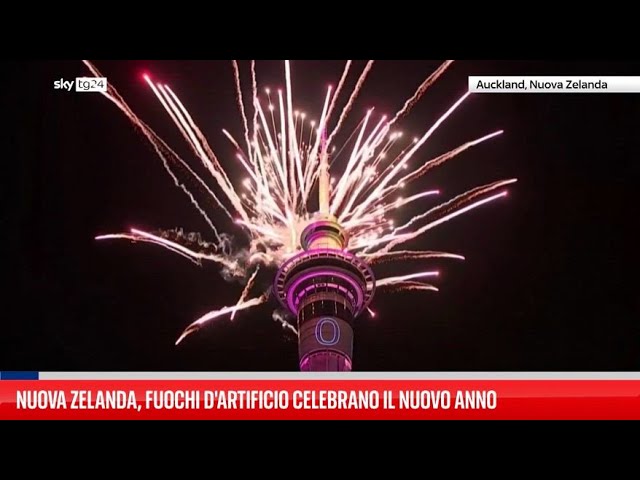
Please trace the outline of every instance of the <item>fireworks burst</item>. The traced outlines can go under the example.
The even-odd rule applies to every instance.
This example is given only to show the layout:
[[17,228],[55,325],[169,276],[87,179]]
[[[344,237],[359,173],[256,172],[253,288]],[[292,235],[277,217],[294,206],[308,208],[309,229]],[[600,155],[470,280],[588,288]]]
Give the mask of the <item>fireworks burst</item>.
[[[337,119],[333,121],[340,96],[353,65],[348,60],[336,89],[328,88],[318,122],[294,106],[291,67],[289,60],[284,62],[285,88],[259,94],[255,61],[250,62],[251,95],[244,98],[239,63],[233,61],[236,97],[243,128],[242,138],[236,138],[225,129],[223,133],[235,148],[237,164],[245,174],[241,179],[231,179],[182,102],[168,85],[154,81],[146,74],[144,79],[210,176],[207,180],[202,178],[143,121],[134,113],[112,85],[103,94],[117,106],[149,141],[176,185],[184,191],[212,230],[213,241],[205,242],[197,235],[174,231],[146,232],[133,228],[129,232],[97,236],[98,240],[125,239],[156,244],[183,256],[200,266],[205,261],[217,263],[226,275],[242,280],[245,284],[237,304],[207,313],[187,327],[175,344],[211,320],[259,305],[269,300],[269,292],[261,292],[250,298],[260,266],[277,267],[301,250],[300,234],[309,223],[318,219],[334,219],[347,231],[347,249],[371,264],[416,259],[439,258],[464,259],[459,255],[443,252],[394,249],[452,218],[506,195],[505,186],[517,180],[511,179],[480,186],[425,211],[397,227],[386,214],[410,203],[425,202],[440,191],[428,190],[404,198],[401,194],[406,185],[466,150],[501,134],[500,130],[468,142],[431,160],[411,162],[424,144],[471,94],[466,92],[420,136],[402,143],[403,134],[394,128],[454,61],[446,61],[422,83],[394,116],[376,118],[371,108],[339,151],[349,155],[337,180],[331,178],[329,157],[335,151],[334,140],[341,129],[373,65],[373,61],[367,62]],[[231,248],[227,236],[220,232],[207,212],[217,207],[244,231],[248,240],[248,249],[241,254]],[[420,281],[426,277],[435,277],[439,272],[427,271],[379,279],[376,286],[396,290],[437,290],[436,286]],[[201,204],[178,176],[178,170],[192,178],[208,194],[207,204]],[[273,317],[295,333],[295,327],[279,314]],[[96,77],[103,76],[91,62],[83,61]]]

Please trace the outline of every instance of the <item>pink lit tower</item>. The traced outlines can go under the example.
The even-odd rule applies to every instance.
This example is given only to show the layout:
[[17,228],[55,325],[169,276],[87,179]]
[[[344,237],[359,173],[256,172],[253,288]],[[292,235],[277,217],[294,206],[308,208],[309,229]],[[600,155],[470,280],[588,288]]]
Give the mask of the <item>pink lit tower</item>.
[[274,283],[274,290],[281,304],[297,318],[298,336],[299,366],[301,371],[351,371],[353,360],[354,321],[367,307],[372,300],[375,289],[375,279],[370,268],[365,262],[346,250],[347,240],[346,232],[329,212],[330,183],[329,164],[326,141],[323,133],[319,177],[319,211],[314,221],[303,230],[300,240],[303,251],[285,262],[277,272]]

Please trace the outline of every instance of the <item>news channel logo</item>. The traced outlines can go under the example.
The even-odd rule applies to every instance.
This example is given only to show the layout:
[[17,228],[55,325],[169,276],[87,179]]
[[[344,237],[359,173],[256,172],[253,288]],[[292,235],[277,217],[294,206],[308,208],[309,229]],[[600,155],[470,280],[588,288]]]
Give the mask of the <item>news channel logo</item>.
[[54,90],[60,90],[70,92],[74,90],[77,92],[106,92],[108,84],[106,77],[77,77],[73,80],[65,80],[64,78],[54,81]]

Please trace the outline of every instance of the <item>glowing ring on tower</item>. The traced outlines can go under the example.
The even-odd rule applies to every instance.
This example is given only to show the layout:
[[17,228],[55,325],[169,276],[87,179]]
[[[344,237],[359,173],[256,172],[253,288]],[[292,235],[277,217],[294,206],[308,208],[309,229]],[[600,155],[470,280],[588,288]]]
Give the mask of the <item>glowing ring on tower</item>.
[[[302,275],[293,282],[288,289],[287,304],[291,311],[296,312],[300,302],[308,292],[314,290],[319,283],[327,286],[344,294],[352,303],[356,310],[364,301],[364,294],[362,290],[362,286],[353,279],[350,275],[332,270],[315,270]],[[304,283],[315,278],[330,277],[338,278],[345,281],[356,293],[355,297],[348,289],[336,283],[321,281],[310,285],[302,289],[298,288]]]
[[[344,250],[328,249],[312,249],[298,254],[286,261],[277,272],[274,282],[274,290],[281,304],[291,312],[296,315],[299,302],[312,287],[311,282],[308,286],[304,284],[317,279],[316,285],[321,283],[334,290],[342,293],[350,302],[355,316],[359,315],[371,302],[375,289],[375,279],[373,273],[368,265],[353,254]],[[330,283],[328,277],[333,277],[335,281]]]

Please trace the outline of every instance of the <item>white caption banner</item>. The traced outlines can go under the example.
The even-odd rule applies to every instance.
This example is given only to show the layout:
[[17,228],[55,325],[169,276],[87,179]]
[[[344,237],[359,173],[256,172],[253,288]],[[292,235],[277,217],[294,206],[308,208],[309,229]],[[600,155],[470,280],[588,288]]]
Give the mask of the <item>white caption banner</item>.
[[469,91],[473,93],[640,93],[640,76],[515,76],[469,76]]

